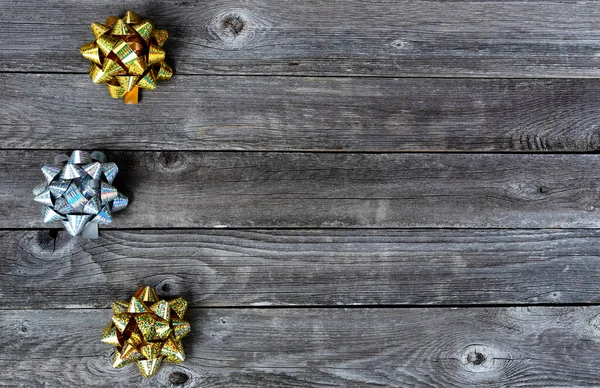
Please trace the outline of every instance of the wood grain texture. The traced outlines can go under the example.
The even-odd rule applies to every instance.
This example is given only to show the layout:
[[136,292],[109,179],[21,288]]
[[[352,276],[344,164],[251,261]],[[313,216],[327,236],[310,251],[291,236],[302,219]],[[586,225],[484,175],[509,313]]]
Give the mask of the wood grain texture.
[[345,387],[385,386],[406,387],[482,387],[597,386],[598,374],[596,357],[600,344],[599,307],[539,308],[420,309],[192,309],[187,316],[193,332],[183,341],[188,358],[180,365],[164,364],[153,379],[143,381],[135,365],[116,371],[110,365],[111,347],[99,341],[101,329],[111,316],[110,310],[78,310],[0,311],[0,340],[4,375],[11,383],[29,387],[46,386],[135,386],[158,387],[173,386],[172,380],[186,381],[178,386],[193,387],[251,386],[272,387],[328,386]]
[[4,257],[0,262],[0,292],[3,308],[37,308],[110,307],[115,295],[127,295],[134,286],[152,285],[165,297],[184,296],[192,306],[287,306],[292,305],[315,306],[395,304],[399,305],[474,304],[596,303],[600,301],[600,286],[596,275],[600,270],[600,230],[247,230],[212,231],[208,230],[159,230],[155,231],[104,231],[100,240],[72,239],[61,230],[56,237],[45,231],[0,231],[0,249]]
[[125,6],[108,0],[28,1],[1,0],[0,5],[0,70],[14,72],[86,72],[88,66],[79,54],[78,48],[93,37],[88,27],[92,21],[102,21],[110,14],[121,14],[128,9],[133,9],[169,30],[168,57],[178,74],[250,74],[424,76],[565,77],[596,77],[600,75],[597,54],[600,48],[599,9],[594,2],[532,1],[398,1],[373,0],[354,2],[308,0],[264,1],[211,0],[207,1],[131,1]]
[[[186,0],[130,1],[126,5],[107,0],[0,1],[0,335],[0,386],[287,387],[480,387],[599,386],[597,357],[600,346],[600,222],[596,213],[600,198],[599,154],[577,154],[600,150],[600,7],[589,1],[464,1]],[[133,201],[97,241],[69,237],[55,225],[43,225],[30,191],[42,180],[40,170],[59,150],[105,149],[122,170],[115,185]],[[79,47],[92,38],[88,24],[131,8],[169,30],[168,59],[177,75],[153,92],[143,92],[141,105],[127,106],[109,98],[104,87],[91,84]],[[162,297],[184,296],[192,306],[188,314],[193,330],[184,343],[188,358],[183,365],[164,364],[154,379],[143,380],[134,366],[114,371],[109,364],[112,349],[99,341],[101,330],[112,314],[107,308],[114,299],[127,299],[139,285],[153,285]]]
[[135,107],[109,98],[105,86],[92,84],[86,75],[46,74],[0,74],[0,148],[61,149],[83,147],[135,150],[297,150],[374,151],[593,151],[600,148],[600,80],[395,79],[367,78],[178,76],[164,83],[155,91],[142,93],[143,102]]
[[[320,153],[142,152],[111,152],[108,157],[121,168],[115,185],[132,199],[130,206],[115,217],[114,228],[224,227],[367,227],[580,228],[599,228],[600,224],[596,211],[600,198],[599,155],[441,154],[354,154]],[[43,179],[39,167],[52,161],[54,151],[0,151],[0,183],[0,228],[44,227],[37,204],[32,199],[31,190]]]

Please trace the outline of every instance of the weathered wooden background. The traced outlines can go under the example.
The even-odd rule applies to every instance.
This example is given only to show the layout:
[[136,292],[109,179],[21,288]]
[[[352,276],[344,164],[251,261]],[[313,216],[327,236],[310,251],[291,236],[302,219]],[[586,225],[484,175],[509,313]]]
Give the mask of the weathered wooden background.
[[[600,322],[600,136],[600,3],[593,1],[460,1],[208,0],[119,2],[104,0],[0,1],[0,385],[17,386],[279,387],[306,386],[488,387],[599,386]],[[42,224],[30,190],[43,178],[38,168],[55,154],[76,148],[104,150],[122,169],[116,185],[133,200],[110,229],[103,229],[99,240],[72,239],[61,229]],[[89,23],[132,9],[170,31],[167,56],[177,75],[151,92],[143,92],[141,104],[127,107],[88,80],[86,61],[79,56],[79,46],[92,38]],[[98,341],[113,299],[127,299],[139,285],[154,285],[163,297],[182,295],[191,302],[192,334],[184,342],[188,358],[182,365],[165,364],[154,378],[143,381],[134,365],[116,371],[110,367],[111,348]]]

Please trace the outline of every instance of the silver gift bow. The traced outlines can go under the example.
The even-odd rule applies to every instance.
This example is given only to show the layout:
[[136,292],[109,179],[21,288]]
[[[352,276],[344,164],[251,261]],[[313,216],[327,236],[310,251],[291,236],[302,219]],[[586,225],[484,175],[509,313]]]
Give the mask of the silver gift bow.
[[74,237],[80,234],[90,238],[97,238],[97,229],[99,224],[110,224],[112,220],[112,214],[125,208],[128,203],[128,198],[119,192],[112,184],[118,172],[118,166],[114,163],[107,163],[105,154],[99,151],[90,152],[75,150],[70,157],[63,155],[55,156],[54,165],[45,165],[41,169],[46,181],[34,189],[35,201],[42,204],[43,221],[47,223],[57,221],[61,221],[68,233]]

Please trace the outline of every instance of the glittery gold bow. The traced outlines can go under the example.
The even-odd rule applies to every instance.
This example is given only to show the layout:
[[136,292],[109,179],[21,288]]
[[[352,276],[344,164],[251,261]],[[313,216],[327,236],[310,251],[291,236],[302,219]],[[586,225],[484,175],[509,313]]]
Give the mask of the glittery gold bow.
[[151,377],[156,373],[162,361],[176,363],[183,362],[186,357],[180,340],[190,332],[190,324],[183,319],[188,303],[181,297],[168,301],[160,300],[152,287],[146,286],[137,290],[129,303],[121,301],[114,302],[112,306],[113,312],[112,321],[103,330],[102,341],[108,344],[116,346],[116,350],[113,362],[113,367],[120,368],[135,361],[143,377]]
[[138,15],[131,11],[127,11],[122,19],[115,16],[109,16],[104,24],[94,22],[90,26],[96,40],[83,45],[80,50],[82,55],[91,62],[89,73],[93,83],[106,83],[110,95],[114,98],[124,97],[125,103],[137,104],[138,87],[149,90],[155,89],[157,81],[171,79],[173,72],[171,67],[164,62],[165,54],[163,47],[168,37],[167,30],[155,29],[154,25],[148,20],[142,20]]

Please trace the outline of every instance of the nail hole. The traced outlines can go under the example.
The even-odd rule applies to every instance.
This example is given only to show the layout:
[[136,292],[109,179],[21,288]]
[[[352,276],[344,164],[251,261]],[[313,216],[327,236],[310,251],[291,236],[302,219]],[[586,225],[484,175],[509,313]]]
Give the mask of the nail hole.
[[543,194],[546,194],[550,192],[550,189],[548,187],[542,186],[539,188],[539,192]]

